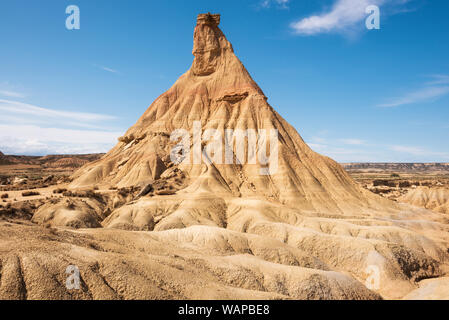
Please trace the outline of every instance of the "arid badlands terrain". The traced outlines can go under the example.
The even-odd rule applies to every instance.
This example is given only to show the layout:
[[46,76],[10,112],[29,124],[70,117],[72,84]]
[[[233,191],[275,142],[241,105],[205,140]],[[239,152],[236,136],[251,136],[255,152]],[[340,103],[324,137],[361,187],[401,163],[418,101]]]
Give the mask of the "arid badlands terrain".
[[[156,99],[137,122],[119,140],[116,146],[104,155],[66,156],[35,158],[0,156],[0,299],[449,299],[449,166],[445,164],[340,164],[311,150],[293,127],[276,112],[235,54],[232,46],[219,28],[220,15],[199,14],[194,34],[193,65],[169,90]],[[249,160],[251,142],[243,143],[249,161],[236,161],[239,144],[231,144],[231,161],[193,161],[194,151],[182,155],[180,162],[173,162],[170,155],[177,142],[171,139],[172,132],[181,129],[192,134],[199,122],[204,136],[200,146],[207,148],[214,140],[225,137],[228,129],[278,131],[277,166]],[[80,272],[80,289],[66,288],[68,266],[76,266]],[[203,140],[210,128],[220,135]],[[262,145],[257,143],[256,154]]]

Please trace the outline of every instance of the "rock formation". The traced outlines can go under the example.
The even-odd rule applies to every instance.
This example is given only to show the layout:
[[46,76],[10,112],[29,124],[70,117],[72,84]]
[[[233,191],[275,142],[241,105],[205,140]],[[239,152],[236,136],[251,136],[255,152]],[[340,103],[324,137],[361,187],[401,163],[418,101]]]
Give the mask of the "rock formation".
[[408,203],[431,210],[442,213],[449,214],[449,189],[442,187],[436,187],[430,188],[426,186],[422,186],[412,189],[407,193],[398,199],[398,201]]
[[[120,187],[136,185],[144,186],[159,180],[165,173],[174,171],[169,155],[174,144],[169,139],[174,130],[185,129],[193,136],[194,122],[200,123],[202,132],[206,133],[209,128],[217,130],[223,142],[227,130],[277,130],[279,139],[277,171],[269,175],[261,175],[262,165],[246,163],[242,164],[226,164],[208,163],[193,164],[193,154],[189,155],[181,164],[175,166],[183,177],[182,190],[177,193],[190,197],[194,194],[203,193],[239,198],[255,197],[305,210],[344,214],[356,210],[363,210],[381,205],[385,201],[361,189],[336,162],[312,151],[304,142],[296,130],[281,117],[268,103],[266,97],[234,53],[233,47],[218,27],[220,15],[198,15],[193,48],[194,61],[191,68],[177,80],[173,87],[156,99],[135,125],[131,127],[110,152],[100,160],[89,164],[76,173],[71,187],[88,187],[94,184],[108,184]],[[237,154],[237,145],[233,144],[232,151]],[[226,162],[220,154],[221,163]],[[245,156],[249,148],[245,145]],[[182,188],[174,185],[178,191]]]
[[[100,223],[104,228],[76,230],[48,229],[45,237],[40,234],[37,226],[0,224],[0,258],[1,273],[0,298],[145,299],[280,299],[364,299],[401,298],[418,288],[419,280],[444,276],[448,269],[449,226],[447,218],[438,213],[392,202],[359,187],[336,162],[311,150],[292,126],[269,105],[266,97],[236,56],[232,47],[219,28],[220,15],[200,14],[195,29],[192,67],[166,92],[159,97],[104,157],[83,167],[74,174],[70,189],[98,186],[102,190],[130,187],[142,187],[137,197],[123,205],[119,205]],[[95,228],[100,215],[90,203],[89,215],[80,215],[84,204],[57,202],[54,207],[45,206],[33,220],[44,225],[44,220],[51,226],[92,223]],[[79,267],[84,285],[78,292],[69,291],[58,284],[64,283],[64,271],[69,263]],[[231,144],[222,154],[214,141],[235,138],[226,132],[247,131],[248,142]],[[268,163],[253,155],[267,150],[268,131],[277,133],[278,150],[270,148]],[[189,152],[176,147],[180,140],[172,140],[175,130],[185,130],[193,139],[188,140]],[[252,140],[248,132],[267,132]],[[197,163],[198,147],[205,151]],[[194,137],[198,129],[204,136]],[[422,296],[421,290],[412,296]]]

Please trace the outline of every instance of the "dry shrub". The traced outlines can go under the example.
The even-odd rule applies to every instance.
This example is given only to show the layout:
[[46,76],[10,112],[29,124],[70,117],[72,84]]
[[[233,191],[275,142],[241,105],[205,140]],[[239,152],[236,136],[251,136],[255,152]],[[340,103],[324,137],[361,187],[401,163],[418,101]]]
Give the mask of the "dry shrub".
[[96,199],[100,201],[102,200],[102,199],[101,195],[97,193],[93,190],[72,191],[71,191],[70,190],[68,191],[63,192],[63,196],[67,197],[86,198]]
[[22,195],[23,197],[34,196],[40,195],[40,193],[36,191],[26,191],[22,192]]
[[67,189],[65,188],[58,188],[52,191],[54,192],[52,193],[57,194],[61,194],[67,191]]

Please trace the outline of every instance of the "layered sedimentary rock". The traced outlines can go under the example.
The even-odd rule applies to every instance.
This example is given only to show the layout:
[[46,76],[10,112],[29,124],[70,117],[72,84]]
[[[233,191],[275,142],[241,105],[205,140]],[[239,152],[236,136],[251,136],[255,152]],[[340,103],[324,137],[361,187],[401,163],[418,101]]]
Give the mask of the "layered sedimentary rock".
[[[267,98],[236,56],[232,47],[219,28],[220,16],[206,14],[198,16],[194,34],[193,65],[167,92],[156,99],[139,120],[119,140],[118,144],[98,161],[86,165],[73,176],[72,189],[99,186],[101,190],[135,186],[142,188],[137,196],[123,205],[118,205],[100,224],[105,228],[74,231],[50,229],[47,237],[40,238],[35,226],[0,225],[0,239],[7,243],[0,247],[0,264],[3,268],[0,297],[43,298],[105,298],[118,299],[223,298],[362,299],[401,298],[418,288],[419,280],[444,276],[447,270],[449,234],[448,219],[441,214],[384,199],[359,187],[336,162],[311,150],[293,127],[270,106]],[[81,291],[73,293],[57,286],[63,280],[61,272],[68,263],[78,265],[85,284]],[[41,217],[55,226],[67,208],[46,207]],[[189,151],[178,153],[177,129],[187,131]],[[234,143],[228,130],[247,132],[249,137],[241,143]],[[232,140],[222,153],[214,142]],[[91,221],[89,217],[74,216],[77,221]],[[7,244],[12,242],[21,244],[16,250]],[[270,161],[258,156],[262,150]],[[254,140],[249,132],[258,133]],[[271,131],[277,134],[273,143]],[[36,283],[39,275],[43,286]],[[55,258],[46,260],[48,253]]]
[[[381,205],[385,201],[361,189],[336,162],[312,151],[304,142],[295,129],[270,106],[264,94],[234,53],[233,47],[218,27],[220,15],[198,15],[194,34],[193,65],[169,90],[156,99],[135,125],[131,127],[110,152],[100,160],[87,165],[74,175],[73,188],[105,183],[120,187],[136,185],[146,185],[159,179],[166,169],[173,164],[169,157],[174,144],[169,138],[175,130],[184,129],[190,133],[192,150],[183,162],[176,166],[184,175],[181,193],[196,194],[203,192],[232,197],[256,197],[306,210],[339,213],[344,213],[356,209],[360,210]],[[264,151],[259,149],[260,135],[249,148],[249,138],[243,142],[245,158],[240,165],[235,158],[232,164],[226,164],[225,150],[211,163],[194,163],[193,131],[198,124],[202,134],[203,146],[215,142],[206,137],[209,129],[218,131],[220,141],[224,144],[227,130],[242,131],[254,130],[256,134],[263,130],[268,135],[276,130],[278,134],[277,162],[264,165],[258,161],[251,163],[248,154],[254,149],[255,154]],[[232,139],[230,147],[234,154],[238,154],[238,141]],[[268,175],[261,174],[263,169],[270,169],[269,165],[276,166]]]

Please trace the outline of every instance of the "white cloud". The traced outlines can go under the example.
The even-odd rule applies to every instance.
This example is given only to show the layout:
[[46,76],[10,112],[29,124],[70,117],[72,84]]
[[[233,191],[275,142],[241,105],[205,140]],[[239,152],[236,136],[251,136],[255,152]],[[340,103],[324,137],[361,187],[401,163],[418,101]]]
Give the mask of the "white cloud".
[[106,67],[102,67],[103,70],[113,73],[118,73],[118,71],[117,70]]
[[93,153],[106,152],[116,143],[117,139],[121,134],[120,132],[112,132],[93,130],[81,130],[54,128],[44,128],[33,125],[0,125],[0,150],[7,154],[53,154],[76,153]]
[[[303,35],[313,35],[322,33],[339,32],[343,32],[353,31],[354,28],[359,29],[364,27],[365,25],[363,21],[368,17],[366,10],[367,7],[373,5],[379,6],[386,5],[402,5],[408,2],[410,0],[336,0],[330,9],[320,14],[307,17],[295,22],[291,24],[291,28],[298,34]],[[381,11],[381,18],[383,15],[384,11]],[[395,11],[396,14],[402,11]]]
[[116,118],[110,115],[101,114],[93,113],[88,113],[65,111],[44,108],[16,101],[6,100],[0,99],[0,111],[16,114],[26,115],[36,117],[42,117],[54,119],[64,119],[74,121],[85,121],[90,122],[94,121],[111,120]]
[[104,152],[110,149],[116,142],[121,130],[103,128],[110,121],[117,118],[109,115],[94,113],[74,112],[44,108],[20,102],[0,99],[0,151],[9,154],[22,154],[31,155],[77,153],[89,153]]
[[81,130],[57,128],[44,128],[32,125],[4,125],[0,125],[0,134],[4,136],[21,137],[22,139],[33,140],[41,140],[54,142],[87,144],[93,141],[96,143],[110,143],[120,136],[120,132],[111,132],[91,130]]
[[331,10],[320,15],[314,15],[303,19],[292,24],[291,26],[297,34],[311,35],[321,33],[325,33],[333,31],[341,31],[346,29],[363,20],[367,16],[365,12],[366,8],[370,5],[379,5],[383,4],[384,0],[360,0],[356,1],[352,0],[337,0],[334,4]]
[[417,103],[430,102],[434,101],[443,96],[449,93],[449,86],[437,86],[435,87],[425,87],[417,90],[413,92],[408,93],[404,96],[393,99],[390,102],[378,105],[380,107],[395,107],[403,105],[412,104]]

